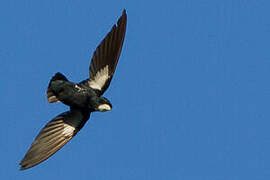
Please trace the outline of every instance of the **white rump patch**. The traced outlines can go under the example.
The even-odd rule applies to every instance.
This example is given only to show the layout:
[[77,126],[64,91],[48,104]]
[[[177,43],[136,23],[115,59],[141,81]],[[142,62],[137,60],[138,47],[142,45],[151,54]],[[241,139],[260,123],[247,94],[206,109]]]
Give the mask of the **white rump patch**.
[[110,111],[111,109],[111,107],[107,104],[102,104],[98,106],[99,111],[103,111],[101,112],[106,111]]
[[99,70],[96,74],[95,77],[91,77],[90,81],[89,82],[89,86],[94,89],[101,90],[105,83],[109,78],[109,69],[107,64],[103,69]]
[[67,124],[64,124],[64,129],[62,133],[65,137],[68,137],[73,136],[73,131],[74,133],[75,128]]

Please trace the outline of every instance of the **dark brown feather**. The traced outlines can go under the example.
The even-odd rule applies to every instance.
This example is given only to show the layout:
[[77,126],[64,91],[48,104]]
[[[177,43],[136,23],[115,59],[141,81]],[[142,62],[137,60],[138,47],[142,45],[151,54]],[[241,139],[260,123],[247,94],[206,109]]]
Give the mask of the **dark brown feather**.
[[107,65],[108,65],[109,71],[109,77],[106,82],[102,88],[98,93],[98,95],[102,95],[106,90],[109,86],[111,80],[115,71],[119,58],[122,48],[125,36],[126,29],[127,19],[126,11],[124,10],[116,25],[113,26],[111,30],[102,41],[93,54],[92,60],[89,68],[90,80],[94,78],[98,71],[102,69]]
[[[89,112],[83,112],[79,110],[72,110],[66,112],[59,115],[51,121],[43,128],[35,139],[30,148],[20,163],[21,167],[21,170],[27,169],[32,167],[40,163],[48,158],[58,151],[62,147],[71,139],[75,136],[77,132],[81,129],[89,117]],[[74,130],[69,134],[65,133],[65,127],[69,127]]]

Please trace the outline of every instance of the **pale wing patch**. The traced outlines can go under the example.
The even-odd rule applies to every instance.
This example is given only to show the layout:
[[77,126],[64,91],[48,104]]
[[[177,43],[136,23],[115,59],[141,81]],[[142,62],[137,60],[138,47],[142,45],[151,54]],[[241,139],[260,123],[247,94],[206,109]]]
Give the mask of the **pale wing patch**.
[[75,129],[74,127],[67,124],[64,124],[64,128],[62,133],[65,137],[69,137],[73,136]]
[[104,85],[109,78],[110,78],[109,73],[109,69],[107,64],[103,69],[101,69],[96,73],[95,77],[91,77],[90,81],[89,82],[89,86],[94,89],[101,90]]

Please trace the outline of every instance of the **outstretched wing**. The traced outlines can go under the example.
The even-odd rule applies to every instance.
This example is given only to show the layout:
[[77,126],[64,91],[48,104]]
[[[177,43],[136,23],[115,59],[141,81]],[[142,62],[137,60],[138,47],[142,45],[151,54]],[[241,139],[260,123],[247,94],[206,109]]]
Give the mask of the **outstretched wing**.
[[30,148],[20,163],[21,167],[21,170],[27,169],[32,167],[40,163],[48,158],[58,151],[62,147],[71,139],[75,136],[78,131],[83,127],[85,123],[89,118],[90,114],[89,112],[85,112],[78,110],[71,109],[71,110],[61,114],[56,117],[52,120],[43,128],[35,139]]
[[126,30],[127,18],[126,11],[124,10],[121,17],[118,20],[117,24],[113,26],[111,30],[106,36],[97,48],[93,54],[93,55],[89,69],[90,79],[87,80],[82,82],[82,83],[86,84],[95,90],[99,96],[103,94],[109,86],[110,83],[116,68],[123,44],[124,39]]

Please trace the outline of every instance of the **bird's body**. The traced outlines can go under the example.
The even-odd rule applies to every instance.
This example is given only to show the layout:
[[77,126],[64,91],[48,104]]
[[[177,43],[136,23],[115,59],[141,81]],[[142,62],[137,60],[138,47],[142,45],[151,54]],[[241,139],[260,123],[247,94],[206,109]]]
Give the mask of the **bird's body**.
[[70,110],[57,116],[46,125],[40,132],[34,141],[21,162],[20,161],[21,169],[22,170],[30,168],[40,163],[48,158],[56,152],[70,140],[82,128],[89,118],[91,113],[95,111],[103,112],[112,110],[112,106],[109,100],[102,96],[109,86],[116,68],[119,59],[125,35],[127,18],[126,15],[126,11],[124,10],[116,25],[113,26],[111,30],[106,36],[97,48],[93,55],[89,69],[89,78],[79,83],[70,82],[63,74],[57,73],[51,78],[47,91],[47,99],[49,103],[61,102],[70,107]]
[[[49,91],[56,97],[58,101],[60,101],[66,105],[73,107],[84,109],[88,109],[92,112],[96,110],[95,109],[97,105],[96,100],[98,97],[94,90],[88,86],[78,83],[74,83],[67,80],[57,79],[58,76],[63,76],[62,74],[58,73],[52,78],[52,79],[49,85],[48,90]],[[50,98],[49,96],[48,99]]]

